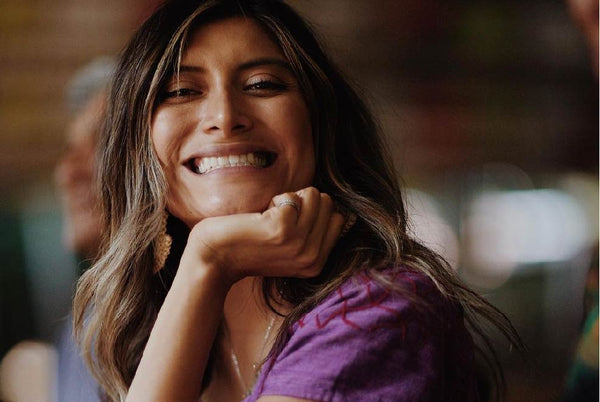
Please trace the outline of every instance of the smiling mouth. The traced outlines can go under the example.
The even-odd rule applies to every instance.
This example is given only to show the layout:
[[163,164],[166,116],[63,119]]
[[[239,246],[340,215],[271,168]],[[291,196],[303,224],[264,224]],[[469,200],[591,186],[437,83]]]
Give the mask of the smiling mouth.
[[200,174],[205,174],[218,169],[237,167],[245,167],[247,166],[259,168],[265,168],[271,166],[274,162],[276,158],[276,154],[271,152],[260,151],[259,151],[235,155],[230,155],[210,156],[191,159],[187,164],[190,169],[195,173]]

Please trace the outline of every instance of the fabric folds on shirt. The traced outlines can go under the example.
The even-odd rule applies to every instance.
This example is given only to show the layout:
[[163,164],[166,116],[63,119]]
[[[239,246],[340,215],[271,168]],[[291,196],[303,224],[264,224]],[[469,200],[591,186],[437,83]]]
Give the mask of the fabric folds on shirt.
[[[473,360],[473,340],[464,325],[462,308],[443,297],[431,281],[422,274],[401,268],[384,271],[401,291],[391,291],[365,273],[350,278],[293,326],[283,349],[265,363],[252,393],[244,402],[252,402],[264,395],[281,395],[320,401],[478,401]],[[424,301],[424,306],[414,300]]]

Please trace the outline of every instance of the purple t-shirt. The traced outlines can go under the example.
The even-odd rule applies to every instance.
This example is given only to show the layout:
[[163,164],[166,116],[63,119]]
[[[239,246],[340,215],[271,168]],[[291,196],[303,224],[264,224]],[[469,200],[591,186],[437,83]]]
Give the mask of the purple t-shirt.
[[[347,281],[312,310],[292,326],[288,340],[280,353],[270,358],[264,365],[251,394],[243,402],[252,402],[264,395],[281,395],[320,401],[478,401],[473,362],[473,341],[465,327],[461,308],[444,298],[429,279],[422,274],[398,269],[386,273],[406,292],[391,292],[364,273],[355,276]],[[427,302],[429,308],[420,308],[412,300],[413,296]]]

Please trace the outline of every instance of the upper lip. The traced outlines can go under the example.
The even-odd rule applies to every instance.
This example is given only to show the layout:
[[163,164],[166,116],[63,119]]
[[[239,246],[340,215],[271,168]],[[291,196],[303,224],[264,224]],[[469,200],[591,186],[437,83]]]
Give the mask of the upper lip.
[[202,147],[186,155],[183,159],[182,164],[186,164],[198,158],[223,156],[234,155],[239,155],[254,152],[263,152],[276,153],[275,151],[264,146],[255,144],[243,143],[239,143],[235,144],[213,144]]

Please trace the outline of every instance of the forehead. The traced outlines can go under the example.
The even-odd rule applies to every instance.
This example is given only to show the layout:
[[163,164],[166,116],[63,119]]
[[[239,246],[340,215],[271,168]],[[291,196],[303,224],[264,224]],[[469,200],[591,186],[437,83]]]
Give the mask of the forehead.
[[250,18],[235,17],[209,23],[196,28],[192,33],[186,50],[183,56],[182,64],[188,64],[223,63],[241,61],[256,57],[276,57],[285,60],[283,53],[279,47],[256,21]]

